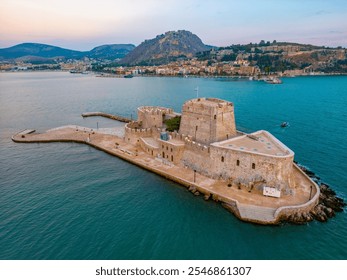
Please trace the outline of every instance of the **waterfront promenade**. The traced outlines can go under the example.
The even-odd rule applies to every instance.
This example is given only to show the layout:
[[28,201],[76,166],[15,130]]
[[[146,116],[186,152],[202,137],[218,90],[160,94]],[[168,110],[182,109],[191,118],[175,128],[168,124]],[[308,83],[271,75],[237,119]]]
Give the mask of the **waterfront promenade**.
[[86,144],[127,161],[187,187],[190,191],[196,195],[202,194],[206,200],[210,199],[222,203],[241,220],[263,224],[276,224],[282,221],[289,215],[310,209],[318,202],[319,193],[319,189],[316,184],[312,190],[312,182],[300,169],[295,166],[295,176],[299,187],[295,189],[295,195],[285,195],[280,198],[268,197],[256,192],[251,193],[244,187],[238,188],[234,186],[229,187],[227,182],[223,180],[215,180],[194,172],[189,169],[169,163],[161,158],[151,156],[146,153],[139,147],[126,143],[118,132],[112,132],[112,129],[103,129],[97,130],[76,126],[66,126],[49,130],[43,133],[35,133],[31,130],[26,130],[15,135],[11,138],[14,142],[27,143],[42,142],[40,143],[57,142],[74,142]]

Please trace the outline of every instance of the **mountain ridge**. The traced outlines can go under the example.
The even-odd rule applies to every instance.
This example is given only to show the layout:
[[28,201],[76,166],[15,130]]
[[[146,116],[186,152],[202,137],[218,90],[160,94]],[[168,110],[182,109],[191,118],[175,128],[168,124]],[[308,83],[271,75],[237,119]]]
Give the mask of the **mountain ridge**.
[[36,59],[49,59],[53,60],[58,58],[63,59],[80,59],[84,57],[106,59],[112,60],[122,58],[128,53],[136,47],[132,44],[110,44],[98,46],[89,51],[80,51],[62,48],[60,47],[46,44],[36,43],[30,43],[28,42],[19,44],[6,48],[0,49],[0,60],[17,60],[22,58],[23,60],[30,61],[30,57],[34,57]]
[[120,61],[120,64],[129,65],[150,65],[167,63],[179,59],[192,58],[196,53],[209,50],[209,47],[204,44],[198,36],[189,31],[183,30],[179,30],[177,31],[169,31],[163,34],[159,35],[152,39],[146,40],[137,47]]

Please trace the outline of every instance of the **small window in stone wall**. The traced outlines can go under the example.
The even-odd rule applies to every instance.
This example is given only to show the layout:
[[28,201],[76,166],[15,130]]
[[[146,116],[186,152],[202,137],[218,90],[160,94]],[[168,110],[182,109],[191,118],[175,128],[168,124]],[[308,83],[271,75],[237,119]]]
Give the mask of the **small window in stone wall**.
[[236,162],[237,167],[238,166],[240,165],[240,161],[238,159]]
[[215,121],[217,116],[215,115],[214,115],[214,116]]
[[252,163],[252,169],[255,169],[255,163]]
[[171,155],[171,161],[173,161],[173,155]]
[[166,150],[168,150],[168,146],[166,146]]
[[173,152],[173,149],[171,147],[171,152]]
[[224,156],[221,157],[221,162],[224,162]]

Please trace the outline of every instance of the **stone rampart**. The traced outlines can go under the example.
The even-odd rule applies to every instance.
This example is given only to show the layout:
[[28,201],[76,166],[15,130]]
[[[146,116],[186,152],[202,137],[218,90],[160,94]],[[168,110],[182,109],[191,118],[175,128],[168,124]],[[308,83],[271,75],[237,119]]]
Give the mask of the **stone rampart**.
[[156,156],[157,156],[159,152],[159,148],[156,146],[149,144],[151,143],[146,142],[144,138],[141,137],[139,142],[140,146],[143,150],[144,151],[148,154],[155,157]]
[[189,139],[190,138],[185,138],[184,140],[186,149],[195,152],[200,153],[204,156],[209,156],[210,150],[210,149],[209,145],[202,144]]
[[255,153],[248,153],[220,147],[210,146],[210,160],[211,164],[210,173],[211,177],[220,177],[221,179],[228,180],[242,179],[247,184],[247,180],[250,182],[257,180],[262,181],[267,185],[282,190],[286,190],[290,188],[290,182],[292,178],[293,159],[292,155],[280,157],[267,156]]
[[168,108],[161,107],[147,106],[143,106],[138,108],[138,121],[141,125],[143,128],[162,127],[163,125],[163,119],[164,115],[173,113],[173,110]]
[[131,123],[125,125],[125,134],[124,138],[125,142],[130,143],[134,145],[139,144],[139,139],[142,137],[151,137],[152,135],[152,129],[150,128],[131,128]]
[[290,215],[294,215],[305,213],[309,213],[318,203],[319,202],[320,190],[319,186],[314,182],[295,164],[294,165],[293,163],[295,172],[299,172],[302,177],[306,180],[308,184],[312,185],[313,189],[312,198],[310,199],[305,203],[300,205],[286,206],[281,207],[277,209],[274,215],[277,220],[287,220],[287,219]]

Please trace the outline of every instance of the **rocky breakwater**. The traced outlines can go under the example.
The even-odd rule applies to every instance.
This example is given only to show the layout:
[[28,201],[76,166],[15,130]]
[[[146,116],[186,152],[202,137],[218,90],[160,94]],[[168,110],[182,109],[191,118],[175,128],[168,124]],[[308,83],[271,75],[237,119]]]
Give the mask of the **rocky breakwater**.
[[336,212],[342,212],[347,204],[345,202],[342,198],[338,197],[336,193],[330,186],[325,183],[321,182],[320,178],[313,172],[307,168],[299,164],[297,164],[299,168],[313,180],[317,183],[320,189],[319,203],[308,213],[296,213],[289,216],[287,220],[289,222],[297,224],[303,224],[315,220],[322,222],[326,222],[330,218],[334,217]]

